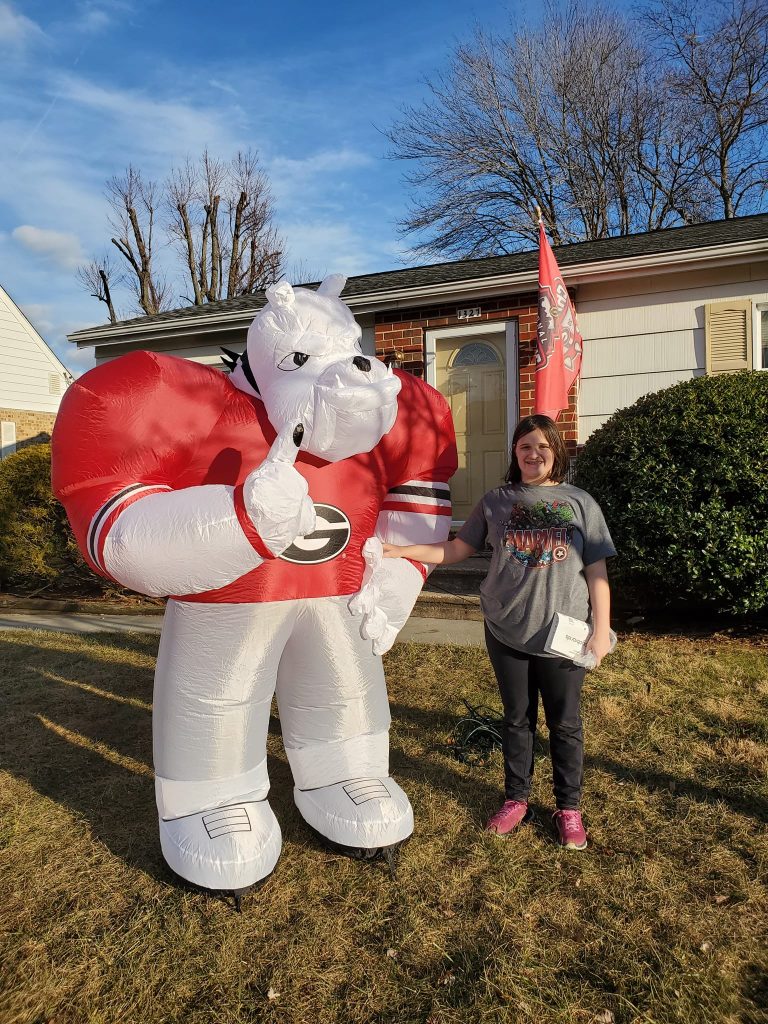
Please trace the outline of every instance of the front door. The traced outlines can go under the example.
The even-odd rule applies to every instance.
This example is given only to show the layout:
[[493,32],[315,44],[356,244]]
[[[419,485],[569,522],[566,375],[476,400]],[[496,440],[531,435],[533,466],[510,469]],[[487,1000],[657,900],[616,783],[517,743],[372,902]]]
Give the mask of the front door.
[[458,470],[451,482],[454,521],[464,521],[483,494],[502,483],[508,466],[507,445],[507,413],[504,334],[494,332],[487,335],[473,335],[465,339],[437,337],[435,345],[435,380],[437,389],[445,396],[451,407],[456,435],[458,454]]

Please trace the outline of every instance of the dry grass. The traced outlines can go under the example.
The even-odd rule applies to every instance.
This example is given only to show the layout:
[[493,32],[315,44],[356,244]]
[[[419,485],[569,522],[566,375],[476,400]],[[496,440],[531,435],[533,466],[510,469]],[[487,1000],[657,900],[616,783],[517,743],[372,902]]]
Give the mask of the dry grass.
[[486,656],[478,650],[399,645],[386,660],[393,714],[393,771],[411,795],[418,825],[393,883],[382,866],[361,865],[320,849],[293,809],[289,774],[277,735],[270,738],[273,803],[284,830],[285,850],[274,877],[235,914],[223,903],[181,890],[167,877],[158,848],[151,776],[150,700],[156,639],[141,635],[90,638],[20,632],[0,634],[0,675],[4,681],[0,912],[2,928],[1,1024],[244,1024],[255,1021],[466,1024],[473,1022],[756,1024],[765,1020],[766,999],[765,774],[768,743],[768,651],[737,642],[632,636],[590,681],[585,698],[588,758],[585,810],[593,844],[586,854],[563,853],[553,842],[547,811],[551,805],[545,736],[538,751],[535,795],[540,823],[506,842],[482,834],[481,824],[500,797],[500,760],[488,770],[465,768],[442,748],[464,698],[498,705]]

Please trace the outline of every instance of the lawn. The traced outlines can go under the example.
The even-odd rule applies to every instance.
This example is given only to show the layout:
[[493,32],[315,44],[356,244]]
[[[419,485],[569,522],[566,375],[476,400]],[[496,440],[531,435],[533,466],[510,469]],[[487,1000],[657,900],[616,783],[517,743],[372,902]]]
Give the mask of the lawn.
[[585,693],[587,760],[585,815],[592,842],[586,854],[561,851],[553,841],[546,734],[537,749],[536,823],[507,841],[483,834],[481,824],[500,799],[499,755],[487,769],[465,767],[445,747],[463,700],[499,705],[486,656],[476,649],[398,644],[386,660],[393,715],[393,771],[415,804],[416,832],[403,851],[395,881],[383,864],[361,864],[323,850],[293,809],[290,778],[276,725],[270,738],[272,801],[284,832],[284,851],[275,873],[236,913],[222,902],[177,888],[163,868],[157,840],[151,765],[151,688],[157,638],[139,634],[87,637],[15,631],[0,634],[0,670],[4,699],[0,839],[0,1023],[5,1024],[241,1024],[264,1021],[292,1024],[469,1024],[476,1021],[569,1024],[757,1024],[767,1019],[766,780],[768,764],[768,648],[752,639],[630,636],[589,680]]

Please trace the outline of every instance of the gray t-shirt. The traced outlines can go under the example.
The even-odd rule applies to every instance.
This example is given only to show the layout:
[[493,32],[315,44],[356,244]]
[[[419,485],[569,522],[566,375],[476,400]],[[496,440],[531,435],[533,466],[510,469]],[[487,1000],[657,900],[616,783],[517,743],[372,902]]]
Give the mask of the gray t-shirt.
[[587,492],[568,484],[541,485],[508,484],[487,493],[476,506],[458,533],[459,538],[480,551],[488,541],[492,551],[489,571],[480,589],[481,605],[490,632],[501,642],[514,649],[545,656],[543,646],[554,615],[560,613],[588,622],[590,611],[588,590],[583,567],[616,554],[601,508]]

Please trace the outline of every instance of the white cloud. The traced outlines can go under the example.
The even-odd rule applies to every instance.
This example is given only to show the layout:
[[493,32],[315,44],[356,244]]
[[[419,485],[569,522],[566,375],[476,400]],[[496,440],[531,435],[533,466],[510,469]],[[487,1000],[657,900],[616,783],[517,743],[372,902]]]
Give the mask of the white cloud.
[[303,264],[320,271],[319,276],[336,272],[351,276],[369,272],[374,261],[372,257],[380,251],[381,245],[358,227],[340,222],[319,220],[288,223],[281,223],[281,231],[286,240],[289,257],[288,262]]
[[287,175],[297,177],[305,177],[364,167],[373,163],[372,157],[367,153],[347,147],[336,150],[323,150],[303,159],[294,159],[282,157],[271,160],[270,169],[276,177]]
[[196,155],[208,146],[215,153],[228,154],[243,146],[230,124],[237,123],[241,112],[237,107],[228,107],[224,118],[220,104],[207,106],[173,98],[159,99],[148,92],[104,87],[91,80],[71,75],[63,75],[57,81],[57,95],[61,103],[76,106],[78,119],[89,113],[96,113],[103,128],[102,144],[114,141],[116,148],[132,155],[133,162],[150,162],[149,173],[166,174],[170,168],[168,162],[179,163],[187,154]]
[[44,33],[37,23],[16,11],[10,3],[0,3],[0,43],[5,42],[18,46],[23,44],[35,38],[44,38]]
[[25,303],[20,308],[29,321],[41,335],[48,334],[54,330],[54,323],[52,317],[52,310],[48,304],[40,303]]
[[212,87],[232,96],[238,96],[238,91],[233,86],[217,78],[210,78],[208,84]]
[[87,34],[93,34],[103,31],[111,26],[115,20],[133,12],[133,6],[126,0],[82,0],[77,4],[78,16],[69,22],[69,28]]
[[39,228],[31,225],[21,225],[13,230],[11,234],[14,240],[26,248],[39,255],[44,256],[63,269],[72,270],[84,259],[80,242],[74,234]]
[[64,341],[61,346],[56,346],[57,350],[57,354],[68,367],[74,376],[78,377],[95,366],[95,349],[91,348],[78,349],[77,347]]

